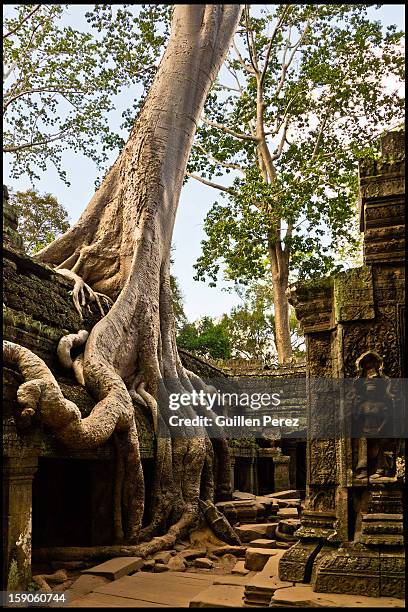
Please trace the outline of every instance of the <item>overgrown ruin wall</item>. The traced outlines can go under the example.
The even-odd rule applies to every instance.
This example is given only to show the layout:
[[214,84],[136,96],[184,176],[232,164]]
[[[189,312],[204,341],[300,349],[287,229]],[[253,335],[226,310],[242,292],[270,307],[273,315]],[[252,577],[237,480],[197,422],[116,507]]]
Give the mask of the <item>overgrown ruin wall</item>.
[[[301,540],[285,554],[280,563],[280,578],[300,582],[312,582],[315,591],[377,596],[404,597],[404,558],[403,544],[402,475],[398,473],[398,458],[403,456],[403,439],[385,439],[379,432],[377,440],[366,440],[359,436],[353,439],[345,426],[349,417],[347,398],[313,394],[313,379],[354,379],[365,374],[357,371],[357,365],[367,353],[378,363],[377,375],[401,380],[406,374],[406,356],[404,350],[405,311],[404,276],[405,132],[390,132],[382,137],[382,154],[379,160],[361,160],[360,167],[361,228],[364,233],[364,265],[329,278],[303,284],[294,289],[291,299],[306,336],[309,391],[307,405],[307,480],[306,505],[302,517],[302,525],[296,534]],[[401,398],[392,399],[401,433],[408,419]],[[387,474],[380,462],[380,452],[388,454],[389,469]],[[325,438],[314,434],[324,428],[334,434]],[[361,408],[352,404],[352,410]]]

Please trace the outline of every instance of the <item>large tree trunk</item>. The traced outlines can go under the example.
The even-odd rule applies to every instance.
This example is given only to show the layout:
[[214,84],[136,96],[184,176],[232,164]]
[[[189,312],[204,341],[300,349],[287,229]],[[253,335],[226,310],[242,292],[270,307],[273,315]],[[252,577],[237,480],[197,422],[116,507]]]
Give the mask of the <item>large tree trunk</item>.
[[278,358],[279,364],[284,364],[292,358],[293,351],[292,351],[289,320],[289,305],[286,293],[288,286],[289,271],[287,254],[283,253],[279,240],[269,243],[268,248],[271,265],[272,279],[272,288],[274,300],[275,330],[275,342],[278,354]]
[[[65,234],[36,255],[36,259],[76,273],[96,291],[103,292],[116,301],[110,311],[92,330],[86,344],[83,361],[84,383],[98,402],[88,418],[81,420],[78,409],[62,397],[56,382],[24,348],[7,343],[6,358],[19,366],[28,382],[19,402],[29,411],[37,411],[66,444],[82,447],[99,444],[115,432],[118,455],[118,481],[115,488],[115,534],[118,541],[150,540],[157,533],[166,534],[152,541],[144,553],[170,545],[193,524],[198,517],[198,497],[211,498],[214,491],[214,448],[206,431],[197,427],[193,438],[157,438],[154,491],[155,501],[150,525],[140,532],[144,501],[144,491],[137,432],[134,421],[132,397],[151,409],[154,423],[163,425],[163,418],[156,400],[174,391],[183,392],[201,388],[204,384],[183,368],[177,352],[169,276],[170,250],[174,221],[188,158],[198,122],[206,97],[225,57],[240,16],[241,5],[175,5],[169,42],[150,91],[126,145],[77,223]],[[219,461],[227,473],[229,469],[226,443],[218,443]],[[192,407],[185,407],[184,415],[194,416]]]

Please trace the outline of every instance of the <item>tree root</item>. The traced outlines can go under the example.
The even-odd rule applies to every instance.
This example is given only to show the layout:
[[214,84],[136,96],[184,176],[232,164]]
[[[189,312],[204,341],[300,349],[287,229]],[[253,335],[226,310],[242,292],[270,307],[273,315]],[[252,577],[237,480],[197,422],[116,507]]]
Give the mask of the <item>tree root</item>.
[[105,316],[105,312],[102,305],[102,301],[104,301],[108,308],[113,304],[111,298],[104,294],[94,291],[89,285],[85,283],[83,279],[71,270],[64,268],[55,268],[55,272],[69,279],[74,281],[74,287],[72,291],[73,303],[82,321],[83,318],[83,312],[82,307],[86,306],[85,290],[86,290],[91,301],[95,301],[102,316]]
[[[108,440],[115,431],[123,435],[124,456],[126,461],[122,495],[121,504],[125,535],[128,542],[137,540],[143,512],[144,484],[133,405],[122,380],[116,373],[101,362],[97,364],[99,378],[102,382],[99,400],[87,417],[82,419],[81,412],[75,404],[64,397],[56,380],[43,360],[26,348],[8,341],[3,341],[3,354],[4,362],[17,368],[26,380],[18,389],[17,399],[22,408],[22,417],[29,418],[37,414],[40,421],[52,431],[58,440],[69,448],[80,449],[96,448]],[[67,358],[67,353],[64,348],[63,354]]]
[[71,357],[71,350],[84,345],[89,335],[88,331],[84,330],[80,330],[77,334],[68,334],[60,339],[57,349],[57,353],[60,363],[67,369],[73,369],[77,381],[81,386],[85,386],[85,383],[83,369],[83,354],[79,355],[73,361]]

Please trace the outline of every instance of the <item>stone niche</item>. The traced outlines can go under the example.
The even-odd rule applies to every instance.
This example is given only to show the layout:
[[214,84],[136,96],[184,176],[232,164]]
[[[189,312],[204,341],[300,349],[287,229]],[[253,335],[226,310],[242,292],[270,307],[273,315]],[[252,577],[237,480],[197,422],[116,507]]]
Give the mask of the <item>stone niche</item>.
[[[387,389],[390,384],[407,377],[405,345],[404,224],[405,195],[404,172],[404,131],[388,132],[382,138],[380,159],[363,159],[359,165],[361,230],[364,234],[364,265],[327,278],[302,284],[293,289],[291,299],[306,336],[308,393],[307,408],[307,479],[305,508],[297,534],[299,541],[282,556],[279,568],[280,579],[298,582],[311,582],[315,591],[404,598],[405,559],[403,546],[402,463],[406,433],[407,416],[403,396],[394,395],[376,406],[375,410],[392,409],[400,439],[379,433],[371,437],[353,436],[349,427],[351,410],[357,405],[366,411],[374,405],[367,395],[372,376]],[[360,390],[356,396],[330,392],[330,381],[347,379]],[[328,394],[314,392],[314,379],[328,380]],[[371,417],[362,412],[366,428]],[[327,431],[326,438],[318,432]]]

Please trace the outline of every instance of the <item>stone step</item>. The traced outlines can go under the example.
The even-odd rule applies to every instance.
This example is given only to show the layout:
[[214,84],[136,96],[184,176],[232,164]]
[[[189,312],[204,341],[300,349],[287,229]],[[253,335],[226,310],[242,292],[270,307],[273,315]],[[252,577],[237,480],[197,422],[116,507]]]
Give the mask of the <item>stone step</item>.
[[218,607],[243,607],[244,587],[237,585],[213,584],[190,600],[189,607],[201,607],[205,608]]
[[[81,574],[89,574],[101,576],[104,576],[112,580],[115,580],[123,576],[128,575],[141,569],[145,562],[145,560],[140,557],[116,557],[96,566],[83,570]],[[168,553],[170,559],[170,553]]]
[[287,588],[277,589],[272,597],[270,607],[342,607],[347,608],[351,607],[376,608],[405,608],[405,600],[385,597],[372,597],[355,595],[328,593],[315,593],[312,589],[312,585],[297,585]]
[[246,606],[268,607],[272,597],[276,590],[280,588],[284,588],[293,586],[294,582],[285,582],[280,580],[278,575],[279,561],[285,551],[276,551],[276,554],[268,559],[263,569],[248,580],[245,586],[244,601]]
[[245,563],[245,568],[249,570],[255,571],[259,571],[263,570],[267,562],[272,556],[276,555],[278,551],[276,549],[254,548],[248,548],[246,552]]

